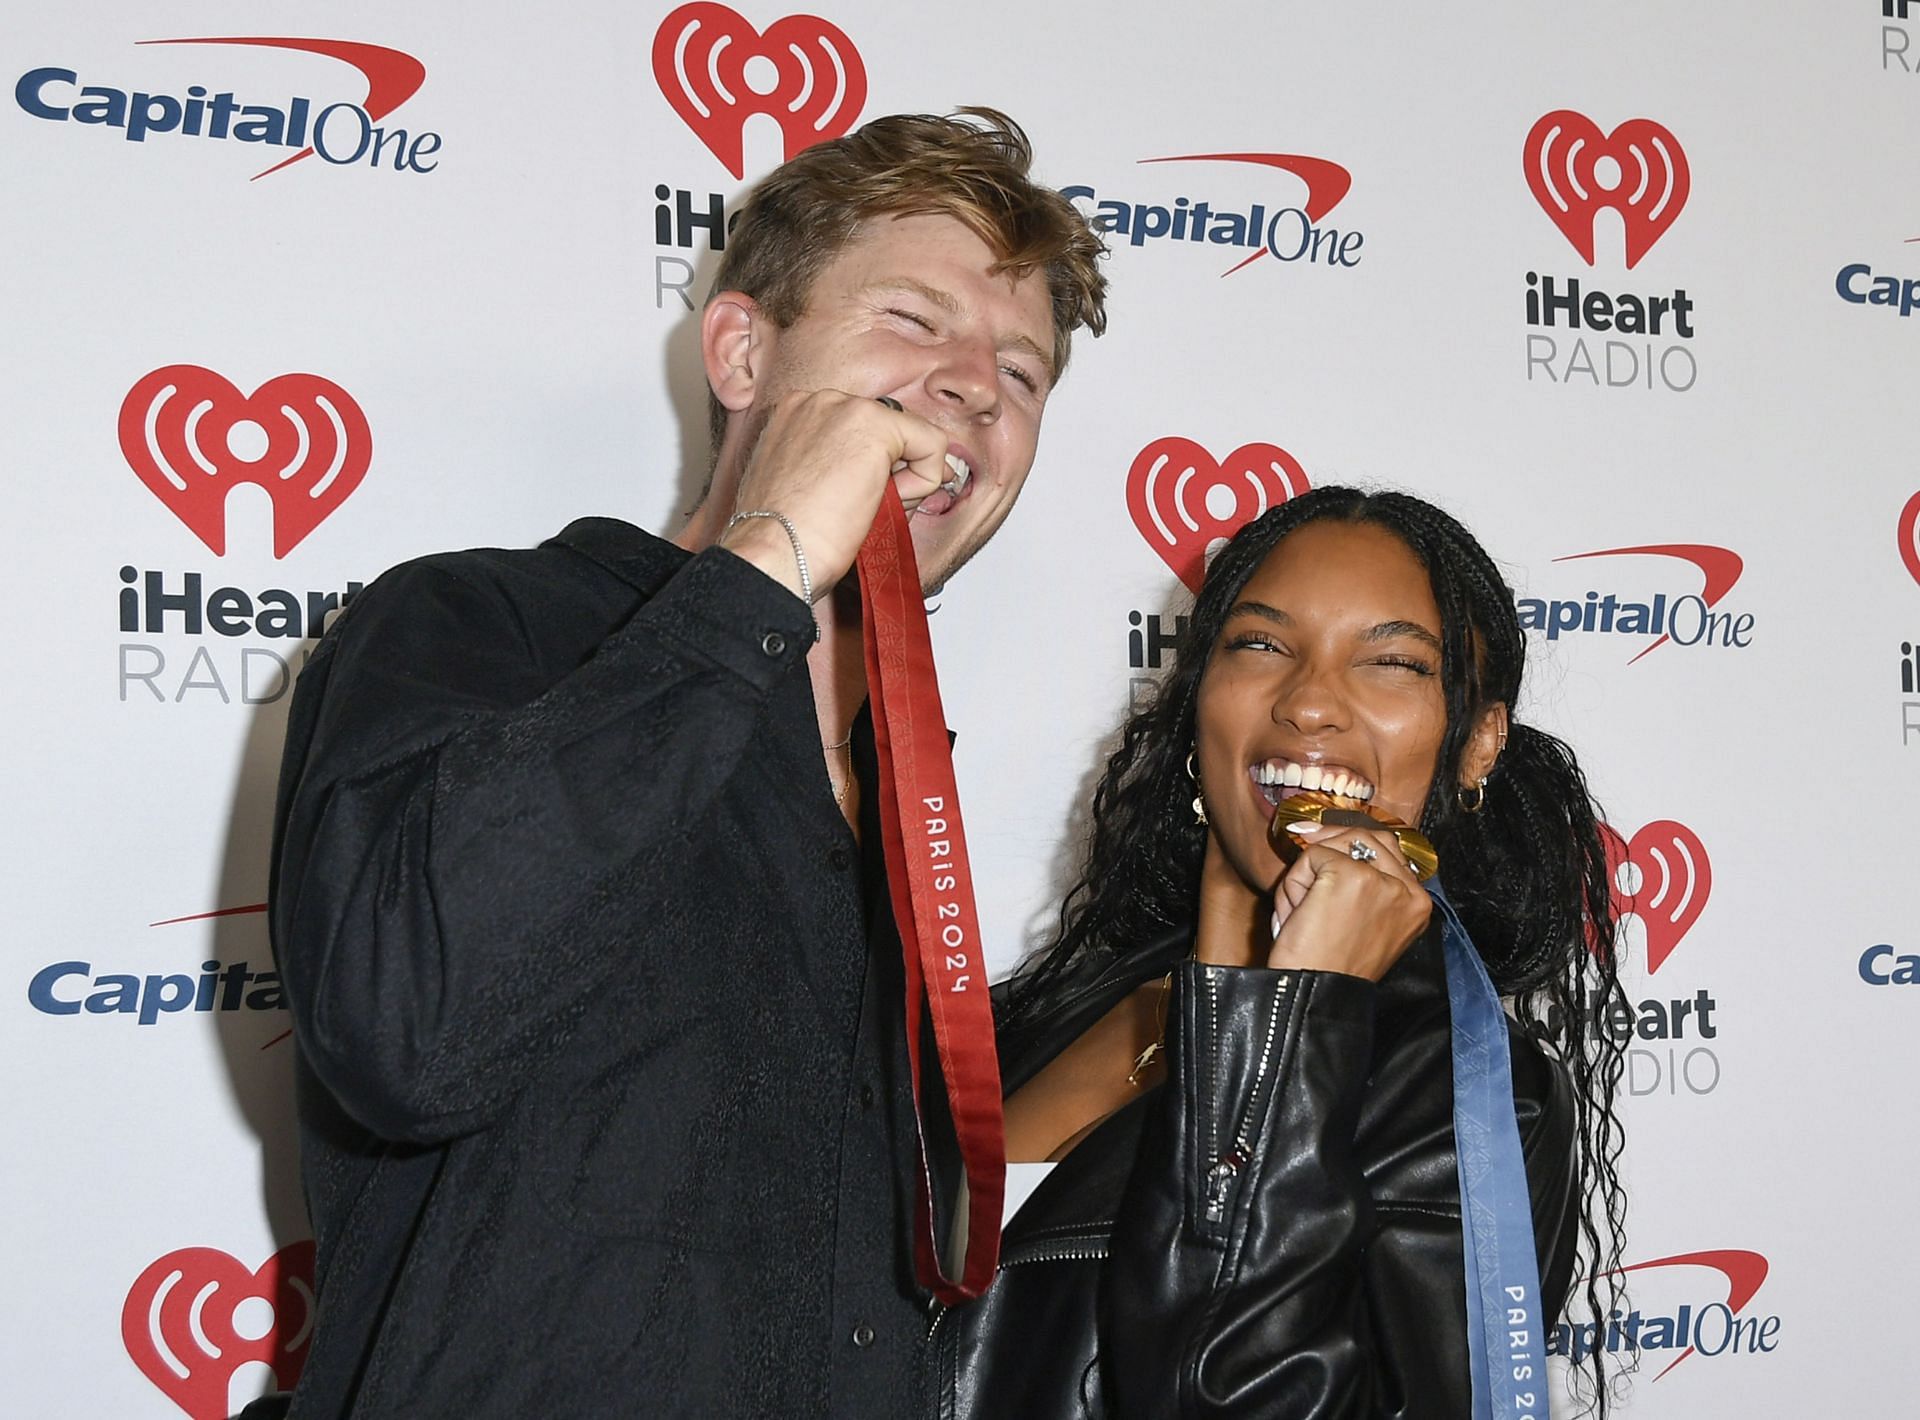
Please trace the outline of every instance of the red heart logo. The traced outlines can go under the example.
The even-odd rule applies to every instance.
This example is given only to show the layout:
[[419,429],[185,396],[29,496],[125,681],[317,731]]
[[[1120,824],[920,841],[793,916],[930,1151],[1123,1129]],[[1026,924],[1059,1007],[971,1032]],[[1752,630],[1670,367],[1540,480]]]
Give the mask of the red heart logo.
[[1187,587],[1198,593],[1210,552],[1248,522],[1310,488],[1309,480],[1298,462],[1282,448],[1268,443],[1248,443],[1218,461],[1197,442],[1174,435],[1150,442],[1134,459],[1127,478],[1127,505],[1138,530]]
[[274,557],[285,557],[358,487],[371,461],[372,443],[367,419],[355,400],[335,383],[311,374],[285,374],[268,381],[247,398],[222,376],[199,366],[177,365],[157,369],[136,383],[125,398],[118,417],[121,451],[138,477],[217,557],[225,554],[225,501],[235,484],[250,482],[265,488],[274,506]]
[[[1646,932],[1648,973],[1656,973],[1697,920],[1710,896],[1712,877],[1709,857],[1702,841],[1691,829],[1675,821],[1661,820],[1648,823],[1628,841],[1609,825],[1602,825],[1616,916],[1637,915]],[[1630,866],[1637,881],[1626,885]]]
[[[785,159],[816,143],[842,136],[854,126],[866,98],[866,71],[857,50],[841,30],[817,15],[795,15],[778,20],[762,35],[729,6],[698,0],[673,10],[656,30],[651,58],[657,83],[674,110],[737,180],[744,175],[743,134],[747,118],[760,113],[773,118],[783,133]],[[764,62],[751,78],[746,67],[756,59]]]
[[[308,1353],[314,1315],[313,1280],[315,1244],[310,1240],[284,1247],[254,1272],[225,1252],[203,1247],[184,1248],[157,1259],[135,1280],[122,1309],[122,1338],[129,1355],[144,1375],[193,1420],[224,1420],[229,1414],[229,1386],[234,1373],[247,1362],[263,1362],[272,1368],[278,1390],[293,1389]],[[253,1308],[243,1330],[239,1308],[254,1300],[266,1305]]]
[[1904,565],[1916,582],[1920,584],[1920,491],[1917,491],[1905,505],[1899,517],[1897,531],[1900,553]]
[[[1576,112],[1560,109],[1540,117],[1527,137],[1524,158],[1527,181],[1537,201],[1589,266],[1595,264],[1593,218],[1603,206],[1618,211],[1625,228],[1625,266],[1630,270],[1676,220],[1689,195],[1689,166],[1678,140],[1663,125],[1648,119],[1628,120],[1605,137],[1591,120]],[[1603,178],[1597,164],[1610,159],[1618,171]]]

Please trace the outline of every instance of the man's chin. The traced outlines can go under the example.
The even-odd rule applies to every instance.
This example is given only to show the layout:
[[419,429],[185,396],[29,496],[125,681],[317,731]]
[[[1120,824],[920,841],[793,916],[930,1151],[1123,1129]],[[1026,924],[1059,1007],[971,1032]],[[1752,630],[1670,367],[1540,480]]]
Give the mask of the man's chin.
[[909,532],[914,551],[915,563],[924,596],[931,597],[942,591],[963,559],[956,556],[956,547],[946,528],[940,526],[937,520],[909,519]]

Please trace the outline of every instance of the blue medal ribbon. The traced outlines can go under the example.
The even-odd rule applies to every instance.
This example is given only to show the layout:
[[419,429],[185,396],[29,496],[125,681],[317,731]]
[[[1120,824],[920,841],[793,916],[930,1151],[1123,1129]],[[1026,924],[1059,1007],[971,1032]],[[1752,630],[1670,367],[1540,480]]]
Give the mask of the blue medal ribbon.
[[1505,1012],[1479,953],[1436,878],[1425,884],[1442,914],[1445,971],[1451,1012],[1455,1139],[1462,1212],[1473,1420],[1546,1420],[1548,1410],[1540,1282],[1529,1190],[1515,1109]]

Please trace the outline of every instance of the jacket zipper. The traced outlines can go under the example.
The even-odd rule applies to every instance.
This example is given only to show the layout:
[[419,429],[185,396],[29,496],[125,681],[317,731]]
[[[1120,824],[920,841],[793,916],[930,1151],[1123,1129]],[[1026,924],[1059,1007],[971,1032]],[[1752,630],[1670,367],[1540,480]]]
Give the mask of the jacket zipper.
[[[1209,1110],[1209,1155],[1214,1160],[1205,1177],[1204,1214],[1207,1223],[1218,1224],[1224,1220],[1231,1192],[1237,1177],[1250,1158],[1255,1107],[1271,1063],[1280,1012],[1292,980],[1283,976],[1279,981],[1253,1083],[1246,1099],[1232,1146],[1223,1153],[1218,1149],[1218,1108]],[[1218,1007],[1217,976],[1210,970],[1207,975],[1211,1027],[1210,1042],[1214,1049],[1214,1061],[1218,1059]],[[1215,1068],[1215,1094],[1217,1099],[1218,1072]]]
[[[1243,1108],[1231,1148],[1223,1154],[1218,1150],[1219,1109],[1209,1109],[1209,1156],[1215,1159],[1206,1176],[1204,1213],[1209,1224],[1223,1222],[1233,1184],[1250,1157],[1255,1107],[1271,1065],[1280,1014],[1290,990],[1291,978],[1282,977],[1277,986],[1254,1079]],[[1035,1262],[1106,1260],[1110,1255],[1109,1240],[1068,1238],[1052,1244],[1041,1244],[1015,1258],[1002,1258],[995,1272]],[[1218,1098],[1218,988],[1216,975],[1206,972],[1209,1005],[1211,1058],[1215,1063],[1213,1095]],[[931,1343],[950,1308],[936,1301],[929,1302],[932,1312],[926,1339]]]
[[1103,1260],[1110,1256],[1110,1244],[1105,1239],[1065,1239],[1053,1244],[1037,1246],[1031,1251],[1023,1252],[1020,1256],[1002,1261],[996,1270],[1002,1271],[1015,1267],[1040,1262]]
[[[1105,1238],[1069,1238],[1054,1243],[1037,1245],[1014,1258],[1001,1260],[996,1269],[996,1273],[1027,1264],[1042,1262],[1106,1260],[1110,1255],[1110,1242]],[[935,1300],[929,1304],[933,1314],[927,1333],[927,1341],[933,1340],[943,1319],[952,1309]]]

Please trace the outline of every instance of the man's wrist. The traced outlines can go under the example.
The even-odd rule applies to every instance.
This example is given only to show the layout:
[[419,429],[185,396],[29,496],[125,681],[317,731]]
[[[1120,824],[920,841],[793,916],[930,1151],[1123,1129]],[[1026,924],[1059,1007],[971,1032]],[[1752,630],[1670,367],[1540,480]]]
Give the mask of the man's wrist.
[[798,597],[804,598],[805,586],[791,540],[782,525],[770,517],[740,518],[730,523],[716,543],[748,563]]

